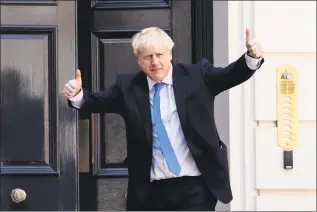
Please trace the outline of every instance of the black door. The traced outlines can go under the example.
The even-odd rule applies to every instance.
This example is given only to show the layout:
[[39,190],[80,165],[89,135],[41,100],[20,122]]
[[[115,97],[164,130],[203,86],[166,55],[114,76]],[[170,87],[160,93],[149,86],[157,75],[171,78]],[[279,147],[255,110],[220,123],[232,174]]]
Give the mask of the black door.
[[[174,62],[192,63],[203,56],[212,61],[212,28],[212,1],[200,0],[191,1],[187,0],[163,0],[121,1],[97,0],[93,1],[81,0],[78,4],[78,45],[79,65],[82,75],[84,87],[92,91],[97,91],[107,88],[114,83],[118,73],[134,73],[139,71],[135,57],[132,52],[131,43],[132,36],[140,30],[147,27],[156,26],[162,28],[172,37],[175,42],[173,57]],[[127,169],[125,164],[126,156],[126,148],[125,127],[123,119],[117,114],[106,114],[87,116],[81,113],[81,118],[90,120],[90,126],[84,121],[80,128],[80,132],[90,132],[88,136],[82,135],[83,142],[90,141],[91,147],[91,165],[88,171],[97,177],[99,191],[92,192],[92,186],[87,187],[88,182],[82,181],[80,195],[84,205],[90,199],[93,206],[98,198],[99,204],[96,208],[85,205],[85,209],[96,210],[123,210],[124,195],[126,188]],[[80,154],[87,151],[87,146],[80,149]],[[82,172],[80,176],[86,176]]]
[[44,210],[77,210],[77,185],[76,126],[76,112],[70,109],[61,93],[62,88],[67,81],[73,78],[76,66],[76,39],[76,24],[75,19],[76,8],[75,1],[38,0],[34,1],[10,0],[1,2],[1,31],[0,108],[0,157],[1,161],[0,168],[0,185],[1,189],[0,210],[23,210],[27,211]]

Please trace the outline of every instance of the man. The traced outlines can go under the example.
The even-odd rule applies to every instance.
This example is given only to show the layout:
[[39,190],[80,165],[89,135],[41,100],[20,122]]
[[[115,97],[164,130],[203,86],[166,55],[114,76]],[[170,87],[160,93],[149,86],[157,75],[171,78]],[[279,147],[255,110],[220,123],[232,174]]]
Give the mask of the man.
[[226,145],[219,138],[214,119],[214,99],[220,93],[248,80],[263,63],[260,44],[251,42],[250,31],[246,29],[246,45],[248,52],[225,68],[216,68],[206,60],[202,60],[197,64],[171,64],[173,43],[170,37],[162,30],[155,27],[144,29],[132,38],[133,51],[142,70],[136,74],[119,75],[115,84],[107,90],[95,93],[90,92],[82,88],[82,84],[80,71],[76,70],[76,77],[65,85],[63,92],[69,101],[69,105],[81,111],[91,113],[118,113],[125,119],[127,137],[129,181],[128,185],[127,210],[214,210],[218,200],[224,203],[229,203],[232,199],[232,194],[230,186]]

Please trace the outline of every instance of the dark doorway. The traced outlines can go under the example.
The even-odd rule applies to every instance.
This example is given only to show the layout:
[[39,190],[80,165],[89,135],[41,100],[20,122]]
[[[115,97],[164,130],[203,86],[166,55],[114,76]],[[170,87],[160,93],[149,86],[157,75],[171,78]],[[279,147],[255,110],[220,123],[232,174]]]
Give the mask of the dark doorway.
[[[175,42],[173,57],[174,62],[193,63],[204,57],[213,62],[213,48],[212,44],[213,34],[213,13],[212,9],[213,1],[207,0],[166,0],[118,1],[97,0],[93,1],[81,0],[78,4],[78,66],[82,73],[83,86],[92,91],[98,91],[108,87],[115,82],[116,74],[121,73],[135,73],[139,70],[132,52],[130,41],[132,36],[142,28],[153,26],[160,27],[170,34]],[[127,184],[126,150],[125,129],[124,122],[120,116],[113,114],[87,116],[86,114],[80,114],[81,119],[79,131],[82,132],[80,136],[80,200],[81,210],[124,210],[124,196]]]

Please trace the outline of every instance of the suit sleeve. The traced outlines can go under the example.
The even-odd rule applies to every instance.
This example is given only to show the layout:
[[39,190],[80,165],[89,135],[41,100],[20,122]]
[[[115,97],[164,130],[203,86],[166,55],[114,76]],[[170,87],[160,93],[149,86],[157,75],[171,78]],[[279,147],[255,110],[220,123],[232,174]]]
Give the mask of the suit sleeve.
[[216,67],[209,63],[209,61],[205,59],[201,60],[199,64],[201,67],[201,71],[204,78],[207,84],[211,91],[215,96],[222,92],[240,84],[248,80],[263,63],[264,61],[263,57],[260,61],[259,66],[255,69],[250,69],[246,62],[245,55],[242,55],[239,59],[225,67]]
[[87,115],[93,113],[116,113],[122,115],[123,111],[123,99],[122,95],[118,81],[116,83],[109,88],[105,90],[93,93],[85,89],[82,89],[83,93],[83,99],[82,99],[80,108],[75,107],[69,99],[68,102],[69,106],[76,109],[81,113]]

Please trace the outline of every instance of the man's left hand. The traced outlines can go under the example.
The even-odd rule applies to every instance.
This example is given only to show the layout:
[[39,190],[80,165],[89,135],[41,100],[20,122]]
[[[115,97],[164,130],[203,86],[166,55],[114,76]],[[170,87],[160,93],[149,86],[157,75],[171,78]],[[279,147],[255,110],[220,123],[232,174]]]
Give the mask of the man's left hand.
[[248,53],[248,55],[252,57],[257,59],[261,57],[262,57],[262,50],[261,46],[259,42],[256,42],[251,39],[251,33],[249,28],[246,28],[246,46]]

